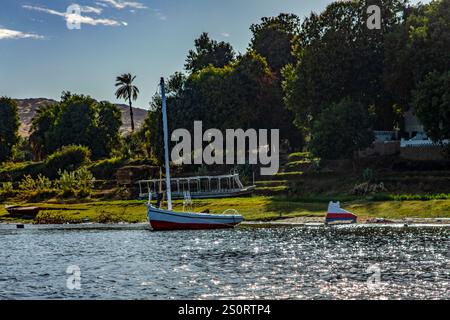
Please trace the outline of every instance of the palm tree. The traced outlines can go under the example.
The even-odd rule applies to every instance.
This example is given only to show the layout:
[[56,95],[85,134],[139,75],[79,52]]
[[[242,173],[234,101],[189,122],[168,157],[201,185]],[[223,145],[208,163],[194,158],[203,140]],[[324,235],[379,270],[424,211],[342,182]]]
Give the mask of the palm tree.
[[137,76],[133,76],[129,73],[123,74],[117,77],[115,86],[118,88],[115,94],[117,99],[121,99],[128,100],[129,104],[130,111],[131,127],[133,133],[135,128],[134,121],[132,105],[132,100],[136,101],[139,93],[139,89],[132,84],[136,77]]

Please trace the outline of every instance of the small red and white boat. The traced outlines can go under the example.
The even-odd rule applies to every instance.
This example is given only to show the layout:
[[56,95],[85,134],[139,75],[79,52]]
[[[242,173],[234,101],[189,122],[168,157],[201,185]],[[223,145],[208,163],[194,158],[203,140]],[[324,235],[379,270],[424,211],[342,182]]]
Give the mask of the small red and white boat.
[[166,101],[164,79],[161,78],[162,113],[163,117],[164,142],[165,152],[166,182],[166,193],[168,206],[167,210],[160,208],[160,198],[158,199],[156,207],[151,205],[151,197],[152,193],[149,193],[149,198],[147,214],[150,225],[154,231],[165,230],[188,230],[209,229],[232,228],[243,221],[244,219],[241,215],[237,214],[230,215],[224,214],[195,213],[191,212],[176,212],[172,210],[172,198],[170,172],[168,136],[167,112]]
[[356,223],[357,221],[357,216],[349,211],[345,210],[340,207],[340,203],[339,201],[337,202],[330,202],[328,208],[327,217],[326,215],[325,223],[336,222],[347,222]]

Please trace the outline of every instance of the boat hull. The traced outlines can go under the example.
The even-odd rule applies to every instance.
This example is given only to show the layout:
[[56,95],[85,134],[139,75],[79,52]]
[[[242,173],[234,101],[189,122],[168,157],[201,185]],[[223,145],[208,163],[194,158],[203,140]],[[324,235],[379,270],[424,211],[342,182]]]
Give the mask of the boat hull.
[[151,228],[156,231],[181,230],[191,230],[214,229],[218,229],[233,228],[244,220],[242,216],[238,215],[220,215],[201,213],[180,212],[176,212],[159,209],[152,207],[148,207],[148,218]]
[[357,216],[353,214],[349,213],[328,213],[325,221],[326,223],[337,222],[347,222],[356,223],[357,221]]
[[40,208],[38,207],[30,207],[12,206],[5,206],[5,208],[9,214],[9,215],[21,217],[36,217],[40,210]]

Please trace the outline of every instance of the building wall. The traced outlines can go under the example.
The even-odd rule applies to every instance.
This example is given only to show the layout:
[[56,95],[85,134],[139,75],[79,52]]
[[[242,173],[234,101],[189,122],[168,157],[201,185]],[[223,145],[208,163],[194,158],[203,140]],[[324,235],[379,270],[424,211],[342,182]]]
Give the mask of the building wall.
[[424,128],[418,118],[414,115],[412,110],[408,110],[404,115],[405,132],[409,133],[409,138],[411,138],[415,135],[413,134],[419,132],[424,132]]
[[445,160],[444,152],[444,148],[442,146],[432,145],[421,145],[419,146],[402,147],[400,150],[400,157],[405,159],[412,160]]

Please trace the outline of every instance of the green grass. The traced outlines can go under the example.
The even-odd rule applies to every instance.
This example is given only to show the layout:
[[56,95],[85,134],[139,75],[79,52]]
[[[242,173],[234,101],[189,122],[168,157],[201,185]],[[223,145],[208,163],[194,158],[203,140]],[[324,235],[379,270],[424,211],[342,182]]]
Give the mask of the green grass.
[[291,162],[305,160],[309,160],[313,159],[313,156],[308,152],[295,152],[288,155],[288,161]]
[[440,194],[378,194],[374,196],[373,195],[373,200],[376,201],[411,201],[415,200],[419,201],[440,200],[450,200],[450,194],[442,193]]
[[273,180],[286,179],[293,179],[300,178],[303,174],[303,172],[301,171],[292,171],[288,172],[281,172],[271,176]]
[[[271,197],[255,196],[251,197],[220,199],[214,199],[194,200],[193,211],[200,212],[209,209],[211,213],[222,213],[228,209],[235,209],[248,221],[268,221],[280,218],[303,217],[325,217],[327,202],[315,202],[293,201]],[[46,203],[26,204],[31,206],[35,205],[45,208],[40,214],[41,219],[45,218],[49,222],[63,223],[68,222],[76,223],[89,221],[94,222],[112,223],[123,222],[134,223],[146,221],[146,208],[143,201],[132,200],[128,201],[98,201],[90,200],[84,203]],[[414,201],[359,201],[343,202],[343,207],[356,213],[362,220],[375,217],[391,219],[399,219],[409,217],[423,218],[444,217],[450,218],[450,199],[444,200]],[[0,222],[11,222],[28,221],[23,219],[16,219],[9,217],[2,205],[0,209]],[[182,201],[175,201],[174,210],[182,210]]]
[[432,200],[428,201],[397,201],[375,202],[363,202],[350,204],[346,209],[350,210],[364,219],[368,218],[379,217],[390,219],[415,218],[450,218],[450,200]]

